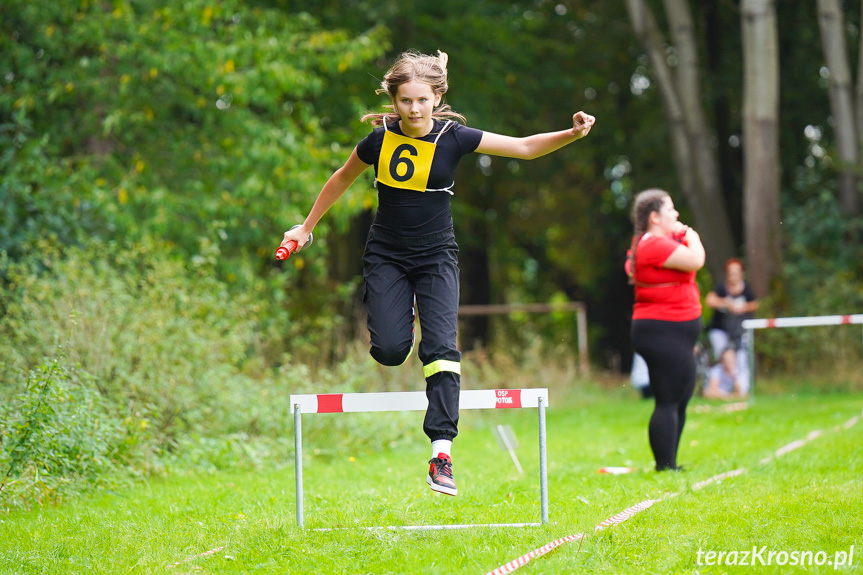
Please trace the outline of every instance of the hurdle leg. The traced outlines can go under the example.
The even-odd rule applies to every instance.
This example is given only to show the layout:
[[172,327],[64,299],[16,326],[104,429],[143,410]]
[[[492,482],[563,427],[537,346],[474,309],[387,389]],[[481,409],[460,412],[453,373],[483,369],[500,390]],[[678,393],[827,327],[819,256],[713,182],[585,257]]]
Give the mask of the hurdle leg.
[[756,367],[755,362],[755,352],[754,345],[755,329],[747,328],[747,352],[749,367],[749,393],[750,401],[754,397],[755,375],[755,371]]
[[294,425],[295,447],[295,456],[296,516],[297,524],[300,528],[304,528],[303,505],[303,486],[302,465],[303,465],[302,448],[301,405],[297,404],[294,407]]
[[541,520],[542,524],[548,524],[548,503],[547,480],[546,434],[545,405],[541,396],[538,401],[539,437],[540,465],[540,480],[541,502]]

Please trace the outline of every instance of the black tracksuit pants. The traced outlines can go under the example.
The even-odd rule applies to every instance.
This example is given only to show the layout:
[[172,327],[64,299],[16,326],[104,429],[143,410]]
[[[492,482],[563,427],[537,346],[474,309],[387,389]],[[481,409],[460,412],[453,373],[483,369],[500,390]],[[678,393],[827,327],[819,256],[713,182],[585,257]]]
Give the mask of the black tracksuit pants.
[[408,359],[414,344],[414,302],[419,315],[421,338],[418,351],[426,380],[426,392],[429,402],[423,426],[424,431],[431,441],[442,439],[452,440],[458,432],[461,355],[456,346],[459,293],[458,247],[452,230],[419,238],[400,237],[373,225],[369,233],[363,258],[364,268],[364,299],[371,342],[370,354],[379,363],[389,366],[401,365]]

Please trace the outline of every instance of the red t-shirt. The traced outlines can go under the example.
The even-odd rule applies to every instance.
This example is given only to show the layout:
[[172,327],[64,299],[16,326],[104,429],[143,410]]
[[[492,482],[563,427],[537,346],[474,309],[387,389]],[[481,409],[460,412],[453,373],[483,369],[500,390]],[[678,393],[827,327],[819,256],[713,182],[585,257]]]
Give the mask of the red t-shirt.
[[695,273],[663,268],[664,263],[680,243],[672,238],[648,234],[639,241],[636,251],[635,290],[635,301],[632,319],[651,319],[669,321],[689,321],[701,317],[702,309],[699,290],[695,282]]

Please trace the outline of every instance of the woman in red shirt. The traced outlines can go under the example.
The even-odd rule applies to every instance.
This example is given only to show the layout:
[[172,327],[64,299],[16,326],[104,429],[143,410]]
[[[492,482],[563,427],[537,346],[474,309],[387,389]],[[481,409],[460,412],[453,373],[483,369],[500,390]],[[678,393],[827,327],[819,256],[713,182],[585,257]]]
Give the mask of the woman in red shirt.
[[658,471],[680,469],[677,464],[677,451],[685,419],[686,406],[694,391],[696,376],[696,366],[693,350],[702,328],[700,296],[694,273],[705,264],[705,250],[696,231],[678,221],[678,214],[668,193],[658,189],[649,189],[637,195],[633,209],[634,235],[626,268],[636,292],[631,333],[634,349],[645,358],[648,368],[651,389],[655,398],[655,407],[649,423],[649,438]]

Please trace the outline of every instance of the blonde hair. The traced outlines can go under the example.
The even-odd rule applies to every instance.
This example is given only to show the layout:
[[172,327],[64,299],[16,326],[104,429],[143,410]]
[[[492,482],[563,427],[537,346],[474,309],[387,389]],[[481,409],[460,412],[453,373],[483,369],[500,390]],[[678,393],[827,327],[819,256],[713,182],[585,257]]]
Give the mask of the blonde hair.
[[636,197],[633,204],[632,217],[634,228],[634,233],[629,253],[629,284],[635,284],[636,251],[638,244],[646,232],[648,226],[650,213],[659,211],[666,199],[671,197],[666,191],[654,188],[642,191]]
[[[427,84],[431,87],[434,93],[442,96],[448,91],[447,74],[448,54],[439,50],[435,56],[422,54],[414,50],[410,50],[402,53],[393,65],[386,73],[381,83],[381,87],[376,90],[376,94],[386,94],[394,101],[400,86],[414,80]],[[369,121],[374,127],[400,119],[394,104],[384,105],[389,111],[377,113],[368,113],[361,117],[361,122]],[[454,111],[441,100],[441,104],[433,112],[433,118],[452,119],[463,123],[467,122],[464,116]]]

